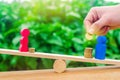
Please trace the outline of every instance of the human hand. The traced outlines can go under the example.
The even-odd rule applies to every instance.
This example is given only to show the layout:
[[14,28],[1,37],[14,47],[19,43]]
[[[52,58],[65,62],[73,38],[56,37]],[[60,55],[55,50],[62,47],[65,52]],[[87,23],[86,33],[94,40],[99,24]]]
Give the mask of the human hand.
[[116,29],[120,27],[120,5],[116,5],[114,6],[106,6],[98,7],[94,7],[90,10],[85,19],[84,22],[86,29],[87,32],[91,34],[101,35],[105,35],[108,31],[112,29]]

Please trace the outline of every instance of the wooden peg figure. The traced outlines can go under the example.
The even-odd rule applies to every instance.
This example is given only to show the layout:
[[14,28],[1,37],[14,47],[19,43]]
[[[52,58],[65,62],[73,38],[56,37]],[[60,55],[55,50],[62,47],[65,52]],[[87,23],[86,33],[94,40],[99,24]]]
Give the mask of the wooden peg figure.
[[20,44],[19,51],[24,52],[28,52],[28,37],[30,33],[29,29],[25,28],[26,29],[22,29],[20,33],[21,33],[21,37],[22,36],[20,40]]
[[100,60],[104,60],[106,55],[106,44],[107,40],[105,36],[98,36],[97,41],[97,43],[95,49],[95,58]]

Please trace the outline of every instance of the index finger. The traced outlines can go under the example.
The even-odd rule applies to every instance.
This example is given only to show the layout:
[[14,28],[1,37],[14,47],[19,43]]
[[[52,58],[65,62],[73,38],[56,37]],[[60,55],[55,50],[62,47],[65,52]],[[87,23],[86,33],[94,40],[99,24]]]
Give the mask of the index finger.
[[92,25],[92,22],[90,20],[86,19],[85,18],[84,23],[87,33],[88,31],[89,30],[91,25]]
[[96,12],[94,8],[92,8],[87,15],[84,21],[84,23],[87,33],[93,23],[96,21],[97,21],[98,18],[96,14],[95,15]]

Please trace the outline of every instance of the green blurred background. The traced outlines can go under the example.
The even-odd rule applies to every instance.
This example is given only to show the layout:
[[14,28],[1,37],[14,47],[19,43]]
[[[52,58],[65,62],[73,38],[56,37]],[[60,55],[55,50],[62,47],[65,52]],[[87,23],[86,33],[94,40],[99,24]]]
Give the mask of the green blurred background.
[[[32,0],[26,1],[15,0],[10,3],[6,2],[2,1],[0,1],[0,48],[11,49],[19,49],[20,31],[23,28],[29,28],[31,33],[29,37],[29,47],[33,47],[37,50],[35,51],[43,52],[47,52],[57,54],[61,54],[79,56],[83,56],[84,50],[86,47],[90,47],[94,48],[96,43],[96,38],[88,42],[85,38],[85,31],[83,23],[83,21],[90,8],[94,6],[113,5],[117,4],[119,3],[107,2],[103,0]],[[5,55],[1,55],[0,53],[0,71],[22,70],[28,70],[41,69],[52,68],[52,67],[54,60],[49,59],[45,59],[26,57],[17,56]],[[107,58],[118,59],[120,59],[120,30],[113,30],[115,31],[110,31],[107,35],[108,40],[107,45]],[[101,64],[89,63],[75,62],[71,61],[67,61],[67,66],[69,67],[73,67],[94,66],[98,66]]]

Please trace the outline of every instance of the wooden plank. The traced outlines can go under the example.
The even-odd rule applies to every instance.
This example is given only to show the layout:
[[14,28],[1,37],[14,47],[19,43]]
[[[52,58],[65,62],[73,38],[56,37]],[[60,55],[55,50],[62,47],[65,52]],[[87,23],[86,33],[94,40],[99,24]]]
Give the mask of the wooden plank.
[[34,57],[41,58],[57,59],[70,60],[74,61],[87,62],[96,63],[107,64],[111,64],[120,65],[120,60],[104,59],[106,60],[99,60],[92,58],[93,59],[89,58],[85,58],[80,56],[71,56],[65,55],[55,54],[47,53],[37,52],[33,53],[25,52],[20,52],[17,50],[2,49],[1,50],[0,48],[0,53],[3,54],[15,55],[22,56]]
[[71,69],[67,69],[67,71],[63,73],[56,73],[52,70],[39,70],[23,71],[18,71],[4,72],[0,72],[0,80],[119,80],[120,72],[120,68],[115,66],[113,67],[99,67],[95,68],[97,67],[87,68],[79,68]]

